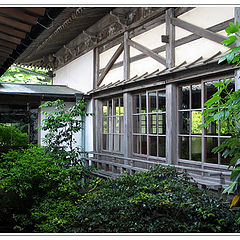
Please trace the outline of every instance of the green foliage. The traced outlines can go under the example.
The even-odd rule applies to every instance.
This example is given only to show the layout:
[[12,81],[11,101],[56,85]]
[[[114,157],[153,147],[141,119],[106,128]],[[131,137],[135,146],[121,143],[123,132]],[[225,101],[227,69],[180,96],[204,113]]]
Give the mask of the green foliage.
[[28,144],[29,138],[27,133],[22,133],[17,127],[7,124],[0,124],[0,146],[11,146],[9,145],[16,146],[24,146]]
[[[188,177],[185,173],[181,173],[173,168],[158,167],[146,172],[140,172],[132,176],[127,173],[117,178],[104,180],[99,179],[92,185],[92,189],[78,202],[78,210],[74,210],[75,221],[66,223],[66,229],[70,232],[129,232],[156,232],[160,233],[167,232],[236,232],[240,230],[234,222],[235,218],[234,214],[223,201],[198,188],[197,185],[190,183]],[[44,230],[44,224],[38,224],[39,231]]]
[[[233,182],[222,192],[227,194],[238,192],[240,185],[240,169],[238,166],[238,162],[240,158],[240,89],[234,92],[228,90],[228,86],[231,80],[220,81],[214,85],[219,90],[205,103],[206,109],[204,112],[205,124],[201,127],[207,127],[211,123],[219,120],[221,125],[226,126],[231,138],[225,140],[221,145],[217,147],[212,150],[214,152],[221,152],[223,157],[230,157],[231,159],[229,167],[235,167],[231,175],[231,179]],[[228,39],[222,42],[224,45],[229,46],[236,42],[240,38],[239,31],[239,24],[237,21],[235,25],[234,23],[229,23],[229,27],[225,29]],[[226,60],[228,64],[233,63],[239,64],[240,56],[240,47],[231,47],[226,55],[222,57],[219,61],[220,63]],[[235,203],[230,205],[233,206],[237,203],[238,199]]]
[[51,79],[50,77],[45,74],[47,74],[47,70],[42,70],[38,68],[34,67],[26,67],[18,68],[14,66],[11,66],[0,78],[0,82],[20,83],[29,84],[49,84],[51,83]]
[[[68,209],[75,205],[75,203],[81,197],[85,187],[87,179],[90,179],[90,170],[80,165],[66,167],[65,163],[62,159],[58,159],[53,156],[43,148],[35,146],[30,146],[28,149],[15,151],[11,150],[7,154],[3,154],[3,161],[0,167],[0,187],[4,192],[12,195],[5,207],[11,212],[15,221],[15,229],[26,232],[27,231],[32,231],[35,227],[35,225],[40,219],[46,223],[56,224],[56,215],[60,222],[70,221]],[[41,214],[43,208],[47,205],[45,215]],[[54,232],[54,226],[52,229],[48,229],[49,232]],[[15,203],[13,205],[13,197]],[[40,214],[36,214],[39,210]]]
[[74,143],[76,143],[75,134],[79,132],[83,127],[84,117],[90,115],[94,114],[88,114],[85,109],[86,103],[83,98],[81,101],[79,101],[73,106],[68,109],[67,110],[66,105],[63,100],[49,101],[40,106],[42,108],[47,108],[51,107],[54,109],[50,112],[43,111],[45,118],[43,121],[41,129],[48,132],[46,133],[44,141],[48,147],[49,151],[56,154],[61,154],[60,157],[63,158],[68,158],[71,164],[78,164],[78,160],[80,153],[83,149],[78,147],[74,147]]

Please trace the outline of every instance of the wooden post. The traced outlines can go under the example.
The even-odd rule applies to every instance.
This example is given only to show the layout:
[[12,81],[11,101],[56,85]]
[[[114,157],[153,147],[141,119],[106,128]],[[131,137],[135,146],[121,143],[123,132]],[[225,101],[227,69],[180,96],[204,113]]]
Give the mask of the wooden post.
[[166,86],[166,134],[166,162],[169,164],[177,164],[177,156],[178,158],[177,149],[178,149],[177,144],[177,86],[174,84],[169,84],[167,85]]
[[[240,89],[240,70],[236,70],[235,73],[235,90],[236,90]],[[235,22],[238,21],[240,24],[240,8],[238,7],[236,7],[234,8]],[[240,41],[238,41],[240,40],[236,41],[236,46],[240,46]]]
[[169,36],[169,41],[166,45],[166,66],[167,68],[171,68],[175,66],[175,27],[171,22],[171,18],[175,17],[174,16],[174,8],[171,8],[166,11],[166,35]]
[[[131,158],[132,156],[132,143],[133,145],[132,138],[132,102],[132,98],[131,94],[127,93],[124,93],[123,95],[124,107],[124,132],[123,141],[124,157]],[[127,159],[125,163],[124,161],[124,164],[128,164],[128,163]]]
[[93,77],[93,89],[97,87],[97,84],[99,80],[99,49],[97,48],[94,49],[93,58],[94,58],[93,61],[93,74],[94,72]]
[[95,102],[95,120],[96,118],[95,125],[96,130],[95,133],[96,133],[95,138],[95,151],[99,153],[100,151],[101,153],[102,145],[102,101],[98,100],[94,100]]
[[128,80],[130,77],[130,48],[128,42],[129,37],[129,33],[126,31],[124,34],[124,57],[123,61],[124,75],[124,80]]

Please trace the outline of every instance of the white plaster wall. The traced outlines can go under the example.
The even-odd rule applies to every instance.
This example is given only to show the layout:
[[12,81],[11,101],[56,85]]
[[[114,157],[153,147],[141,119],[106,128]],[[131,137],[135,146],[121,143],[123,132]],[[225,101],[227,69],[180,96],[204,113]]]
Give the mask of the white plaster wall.
[[[94,116],[87,116],[85,120],[85,151],[92,151],[94,150],[93,145],[93,120]],[[87,112],[89,113],[93,113],[93,100],[92,100],[88,102],[87,107]]]
[[56,76],[53,79],[53,84],[56,85],[65,85],[71,88],[75,89],[84,93],[86,93],[91,90],[92,90],[93,86],[93,51],[91,51],[81,56],[55,72]]
[[[47,107],[49,108],[45,108],[41,109],[41,120],[40,118],[41,126],[44,119],[45,119],[45,115],[42,113],[43,111],[48,113],[51,112],[55,111],[56,110],[52,107]],[[79,132],[75,134],[74,137],[76,141],[76,143],[72,146],[76,147],[76,146],[80,147],[81,145],[81,132]],[[42,130],[40,132],[40,143],[43,147],[45,145],[44,140],[43,142],[45,136],[47,132]],[[65,102],[66,106],[65,110],[66,109],[69,109],[71,107],[76,103],[72,102]],[[42,104],[45,102],[40,103]]]

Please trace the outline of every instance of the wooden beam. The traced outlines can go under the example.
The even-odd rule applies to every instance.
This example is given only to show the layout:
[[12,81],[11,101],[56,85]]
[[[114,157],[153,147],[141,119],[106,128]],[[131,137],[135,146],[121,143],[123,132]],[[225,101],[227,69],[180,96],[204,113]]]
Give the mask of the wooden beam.
[[44,16],[46,8],[38,7],[24,7],[25,10],[36,15],[40,16]]
[[169,68],[173,68],[175,65],[175,28],[173,24],[171,24],[171,18],[175,17],[174,16],[174,10],[175,9],[171,8],[166,11],[166,35],[169,36],[169,41],[166,45],[166,66]]
[[93,62],[94,66],[93,64],[94,69],[93,80],[93,88],[94,90],[97,86],[98,80],[99,82],[99,48],[94,48],[93,55],[94,55],[93,58]]
[[0,51],[3,52],[10,54],[13,52],[13,49],[7,48],[3,46],[0,46]]
[[5,34],[11,35],[15,37],[17,37],[23,39],[25,38],[26,34],[26,33],[15,29],[7,26],[5,25],[0,24],[0,32],[7,33]]
[[[183,45],[187,43],[201,38],[201,37],[195,34],[193,34],[186,37],[176,40],[174,45],[177,47]],[[226,21],[218,24],[208,28],[206,29],[210,31],[217,32],[223,30],[227,27],[229,26],[229,22],[233,22],[234,20],[235,19],[230,19]],[[146,57],[146,55],[144,54],[140,54],[131,58],[130,59],[130,63],[140,60]],[[153,52],[158,53],[162,52],[166,50],[166,45],[163,45],[163,46],[156,48],[151,51],[155,51]],[[122,61],[113,65],[112,69],[114,69],[122,66],[123,64],[123,62]],[[102,69],[100,69],[100,74],[102,71]]]
[[134,41],[130,40],[128,40],[129,45],[133,47],[142,52],[148,56],[152,58],[165,66],[166,66],[166,59],[165,59],[144,46]]
[[221,42],[227,39],[227,38],[223,36],[208,30],[189,23],[179,19],[175,18],[171,18],[171,23],[175,25],[188,31],[192,32],[197,35],[208,39],[217,43],[221,44]]
[[130,48],[128,44],[129,34],[127,31],[124,34],[124,57],[123,61],[124,65],[123,63],[124,71],[124,80],[126,80],[130,78]]
[[17,19],[30,24],[36,24],[37,22],[37,17],[32,16],[23,12],[22,13],[22,8],[14,8],[4,7],[0,7],[0,13],[12,16]]
[[18,44],[11,43],[7,41],[6,41],[0,39],[0,45],[11,49],[16,49],[17,45]]
[[20,22],[16,20],[11,19],[6,17],[0,16],[0,23],[5,24],[12,27],[19,29],[19,30],[23,30],[25,32],[30,32],[31,28],[31,25],[30,25],[23,23]]
[[106,66],[104,70],[104,71],[100,77],[99,82],[98,81],[97,86],[99,86],[102,82],[104,78],[110,70],[113,65],[117,59],[121,54],[123,52],[124,46],[125,45],[121,44],[112,57]]
[[9,42],[15,43],[16,44],[20,44],[21,43],[21,39],[10,36],[6,34],[0,32],[0,39],[5,40]]

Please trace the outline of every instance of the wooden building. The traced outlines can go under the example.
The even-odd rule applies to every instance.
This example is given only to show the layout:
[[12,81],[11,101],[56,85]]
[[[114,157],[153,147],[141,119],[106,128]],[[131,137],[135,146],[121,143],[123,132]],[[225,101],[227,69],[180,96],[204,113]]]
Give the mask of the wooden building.
[[[220,43],[226,39],[225,29],[229,23],[239,18],[239,8],[233,6],[195,7],[163,7],[119,7],[115,8],[107,7],[80,7],[55,9],[51,8],[45,8],[40,19],[35,26],[44,28],[12,62],[6,57],[2,61],[3,72],[10,62],[19,64],[45,67],[53,77],[53,84],[64,85],[85,93],[88,100],[88,112],[95,112],[95,117],[87,119],[85,133],[85,148],[88,153],[85,161],[99,168],[98,173],[103,176],[114,176],[124,171],[134,172],[147,169],[157,163],[176,166],[179,170],[187,170],[202,185],[218,189],[228,183],[230,173],[228,169],[229,160],[211,152],[212,148],[219,145],[224,139],[229,137],[226,123],[217,122],[206,129],[197,128],[204,121],[201,114],[204,109],[204,103],[215,91],[214,82],[227,78],[234,78],[230,88],[239,88],[240,84],[238,67],[224,63],[218,65],[218,60],[229,49]],[[43,25],[46,18],[51,22]],[[4,15],[4,11],[0,7],[0,14]],[[0,33],[0,46],[2,40]],[[22,22],[26,19],[20,18]]]

